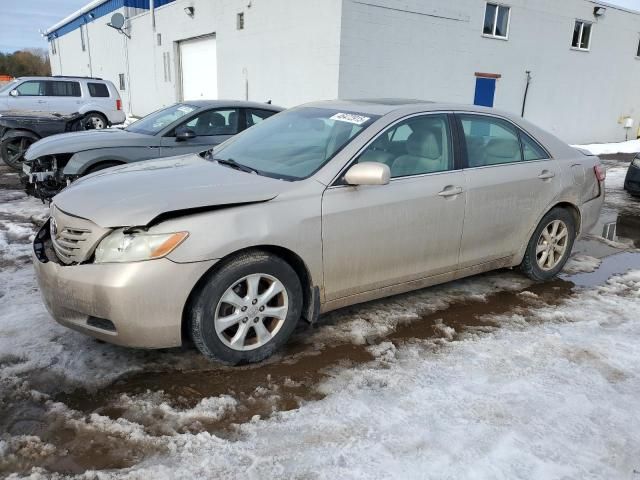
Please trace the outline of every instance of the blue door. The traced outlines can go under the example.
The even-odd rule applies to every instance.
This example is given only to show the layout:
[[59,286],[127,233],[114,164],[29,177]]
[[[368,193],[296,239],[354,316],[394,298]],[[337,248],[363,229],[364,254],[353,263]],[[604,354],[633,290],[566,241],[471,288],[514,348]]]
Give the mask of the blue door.
[[496,78],[476,77],[475,93],[474,100],[474,105],[484,106],[489,107],[493,107],[494,101],[496,82]]

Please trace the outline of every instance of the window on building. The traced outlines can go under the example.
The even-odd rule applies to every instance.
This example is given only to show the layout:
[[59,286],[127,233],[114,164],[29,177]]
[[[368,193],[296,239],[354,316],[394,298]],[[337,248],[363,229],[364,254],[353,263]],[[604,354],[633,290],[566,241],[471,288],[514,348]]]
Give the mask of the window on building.
[[55,39],[51,39],[50,43],[51,45],[51,54],[56,56],[57,52]]
[[506,39],[508,37],[510,14],[510,7],[493,3],[487,3],[485,13],[483,32],[483,35]]
[[161,33],[157,33],[157,45],[160,46],[162,45],[162,37]]
[[241,12],[237,14],[237,29],[239,30],[243,30],[244,28],[244,14],[245,13]]
[[79,29],[80,32],[81,44],[82,51],[86,51],[85,35],[84,31],[84,27],[81,25]]
[[20,96],[42,96],[46,95],[45,86],[45,81],[28,81],[19,85],[16,89]]
[[636,57],[640,58],[640,41],[639,39],[637,50]]
[[109,97],[110,95],[106,84],[100,83],[91,83],[87,83],[89,92],[91,97]]
[[389,165],[392,178],[426,174],[450,170],[453,166],[452,144],[446,115],[436,114],[413,117],[412,118],[393,126],[373,141],[359,157],[357,162],[375,162]]
[[64,81],[46,81],[47,86],[46,91],[48,96],[65,97],[80,97],[81,95],[80,85],[79,82]]
[[589,50],[590,46],[590,40],[591,36],[592,24],[591,23],[579,20],[575,21],[572,43],[572,47],[576,49],[583,50]]
[[126,90],[125,77],[126,76],[122,73],[120,74],[119,75],[119,89],[122,91]]
[[165,83],[166,82],[170,82],[171,80],[171,65],[170,52],[164,52],[163,55],[164,78]]

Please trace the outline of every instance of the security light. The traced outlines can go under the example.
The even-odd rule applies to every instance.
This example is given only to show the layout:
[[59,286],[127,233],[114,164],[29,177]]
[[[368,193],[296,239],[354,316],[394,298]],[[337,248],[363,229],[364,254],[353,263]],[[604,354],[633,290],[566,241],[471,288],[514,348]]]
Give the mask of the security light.
[[195,10],[193,6],[187,6],[189,7],[185,7],[184,10],[187,15],[191,17],[195,16],[194,15]]
[[595,17],[599,17],[604,16],[606,12],[606,8],[601,6],[596,6],[598,7],[594,7],[594,12],[593,12]]
[[92,12],[88,14],[88,16],[90,19],[94,19],[95,17],[95,13]]

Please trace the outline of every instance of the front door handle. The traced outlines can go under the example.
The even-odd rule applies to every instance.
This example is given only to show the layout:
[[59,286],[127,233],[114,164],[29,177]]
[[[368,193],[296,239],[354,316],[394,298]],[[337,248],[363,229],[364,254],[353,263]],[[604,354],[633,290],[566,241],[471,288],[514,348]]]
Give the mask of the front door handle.
[[555,177],[555,173],[547,170],[543,170],[538,176],[539,179],[546,180],[550,179],[554,177]]
[[444,197],[449,197],[461,194],[464,190],[460,187],[448,186],[438,193],[439,196]]

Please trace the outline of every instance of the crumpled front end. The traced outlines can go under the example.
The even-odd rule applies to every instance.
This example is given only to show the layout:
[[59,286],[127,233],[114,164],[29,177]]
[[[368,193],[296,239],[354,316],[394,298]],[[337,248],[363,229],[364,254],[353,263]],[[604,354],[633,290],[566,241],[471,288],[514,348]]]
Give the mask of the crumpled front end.
[[42,296],[47,309],[58,323],[104,341],[125,346],[143,348],[164,348],[182,345],[182,325],[183,311],[191,292],[199,280],[214,264],[215,260],[191,263],[177,263],[165,258],[138,262],[97,264],[93,262],[94,251],[101,239],[111,230],[101,228],[87,220],[69,215],[54,208],[51,216],[35,237],[33,247],[33,261]]
[[21,177],[23,183],[28,194],[44,200],[50,200],[73,180],[63,174],[64,168],[72,157],[72,154],[57,154],[55,155],[48,155],[31,160],[25,160],[23,163],[23,173]]

